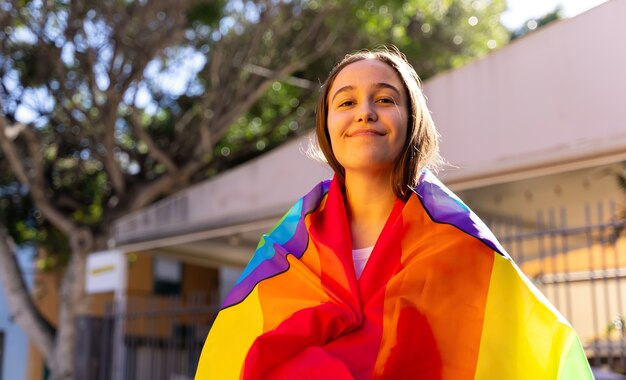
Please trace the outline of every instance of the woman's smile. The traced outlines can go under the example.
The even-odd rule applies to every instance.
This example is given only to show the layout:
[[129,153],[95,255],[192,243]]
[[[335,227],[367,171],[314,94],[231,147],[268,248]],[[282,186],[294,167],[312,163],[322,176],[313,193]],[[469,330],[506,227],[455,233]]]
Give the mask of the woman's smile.
[[353,131],[352,131],[347,134],[348,137],[378,137],[383,136],[386,134],[375,129],[369,128],[359,128]]

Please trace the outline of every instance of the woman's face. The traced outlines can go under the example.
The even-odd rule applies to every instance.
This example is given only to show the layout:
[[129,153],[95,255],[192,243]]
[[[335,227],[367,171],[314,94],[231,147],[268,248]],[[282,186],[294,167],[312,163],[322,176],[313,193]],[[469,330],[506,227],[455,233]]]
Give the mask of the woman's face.
[[328,94],[328,103],[327,124],[333,152],[338,161],[344,167],[347,177],[350,172],[363,171],[379,172],[383,170],[391,171],[393,164],[400,153],[406,139],[408,123],[408,100],[402,83],[397,73],[386,63],[373,59],[356,61],[348,65],[341,70],[333,82]]

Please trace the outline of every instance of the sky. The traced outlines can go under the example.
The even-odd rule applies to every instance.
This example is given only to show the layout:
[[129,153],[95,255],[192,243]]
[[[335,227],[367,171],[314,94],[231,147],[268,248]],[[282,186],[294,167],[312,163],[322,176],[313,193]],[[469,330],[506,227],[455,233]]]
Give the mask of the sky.
[[554,10],[558,5],[562,5],[563,17],[567,18],[572,17],[607,1],[608,0],[507,0],[508,10],[501,15],[501,20],[506,27],[513,30],[518,28],[524,24],[528,19],[540,17]]

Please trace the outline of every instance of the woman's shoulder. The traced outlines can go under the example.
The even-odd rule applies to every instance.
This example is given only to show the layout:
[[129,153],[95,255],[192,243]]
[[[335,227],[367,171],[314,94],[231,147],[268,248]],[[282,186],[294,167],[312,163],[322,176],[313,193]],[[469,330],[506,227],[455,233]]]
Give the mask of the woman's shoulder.
[[432,221],[438,223],[452,225],[462,232],[467,234],[481,241],[495,251],[506,257],[509,257],[505,250],[485,223],[453,192],[449,189],[431,172],[425,169],[421,174],[417,186],[413,189],[416,197]]

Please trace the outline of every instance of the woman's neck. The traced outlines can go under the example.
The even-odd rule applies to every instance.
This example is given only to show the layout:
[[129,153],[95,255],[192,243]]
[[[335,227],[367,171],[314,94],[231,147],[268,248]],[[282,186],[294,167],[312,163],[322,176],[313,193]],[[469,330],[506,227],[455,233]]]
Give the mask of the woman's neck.
[[383,228],[394,205],[396,198],[391,186],[390,177],[388,173],[381,175],[362,175],[351,173],[346,173],[345,183],[346,193],[346,203],[352,238],[352,248],[355,249],[367,247],[374,245]]

